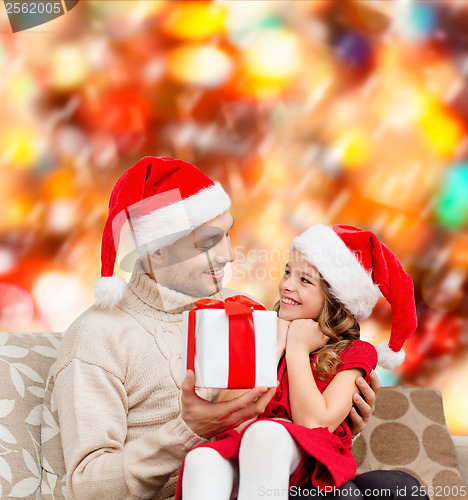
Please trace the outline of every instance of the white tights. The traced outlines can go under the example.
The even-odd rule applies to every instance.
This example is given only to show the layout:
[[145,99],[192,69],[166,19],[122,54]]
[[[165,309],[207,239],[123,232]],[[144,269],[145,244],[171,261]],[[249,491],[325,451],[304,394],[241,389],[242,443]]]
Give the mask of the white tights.
[[237,480],[239,481],[238,500],[256,500],[268,494],[266,490],[275,491],[275,499],[282,500],[287,500],[289,496],[288,488],[289,478],[300,463],[302,452],[288,432],[281,424],[270,420],[261,420],[254,423],[247,429],[242,437],[239,454],[238,465],[236,460],[231,461],[224,458],[214,449],[205,447],[195,449],[189,452],[186,457],[182,482],[183,500],[228,500],[235,497]]

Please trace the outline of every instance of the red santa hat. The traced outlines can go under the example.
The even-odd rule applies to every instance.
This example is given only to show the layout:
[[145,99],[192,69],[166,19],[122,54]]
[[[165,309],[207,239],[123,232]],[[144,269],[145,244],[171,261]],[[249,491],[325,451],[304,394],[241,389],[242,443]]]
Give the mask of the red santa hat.
[[377,302],[383,295],[391,306],[392,312],[392,324],[390,341],[384,341],[377,346],[379,365],[388,369],[393,369],[404,361],[403,342],[416,330],[417,322],[413,283],[411,278],[403,269],[397,257],[370,232],[350,226],[340,225],[323,226],[319,224],[311,227],[292,241],[291,250],[296,249],[302,253],[307,261],[314,265],[329,285],[332,295],[338,299],[359,322],[368,318]]
[[188,234],[194,229],[224,213],[230,206],[230,198],[219,183],[214,182],[196,167],[185,161],[160,157],[145,157],[123,174],[116,184],[110,197],[108,217],[103,232],[101,254],[101,278],[96,281],[94,285],[96,304],[104,308],[110,308],[120,301],[126,290],[126,282],[114,274],[115,261],[122,227],[127,220],[137,249],[152,251],[171,244],[180,238]]

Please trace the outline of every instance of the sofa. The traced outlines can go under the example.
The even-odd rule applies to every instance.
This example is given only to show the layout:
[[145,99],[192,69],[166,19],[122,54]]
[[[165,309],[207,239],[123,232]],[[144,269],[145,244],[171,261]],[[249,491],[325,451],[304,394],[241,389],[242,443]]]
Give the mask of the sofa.
[[[57,333],[16,333],[0,332],[0,378],[2,386],[0,398],[0,498],[51,499],[57,500],[67,498],[64,466],[58,421],[53,392],[53,377],[55,362],[61,342],[61,335]],[[381,390],[377,399],[375,412],[366,430],[355,439],[353,449],[359,473],[374,469],[395,469],[408,471],[417,478],[431,499],[463,499],[468,497],[468,436],[450,436],[445,423],[441,394],[436,388],[405,387],[388,387]]]

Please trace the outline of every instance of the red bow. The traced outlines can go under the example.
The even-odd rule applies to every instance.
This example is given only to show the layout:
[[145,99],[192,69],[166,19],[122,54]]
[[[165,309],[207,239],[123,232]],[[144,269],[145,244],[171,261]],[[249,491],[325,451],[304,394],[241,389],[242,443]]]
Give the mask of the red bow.
[[195,308],[190,311],[188,323],[187,356],[187,369],[195,371],[195,353],[196,349],[195,334],[196,311],[203,309],[224,309],[229,318],[229,365],[228,388],[244,388],[255,387],[255,340],[253,319],[252,314],[254,310],[267,310],[263,305],[243,295],[228,297],[225,301],[208,298],[201,299],[195,302]]

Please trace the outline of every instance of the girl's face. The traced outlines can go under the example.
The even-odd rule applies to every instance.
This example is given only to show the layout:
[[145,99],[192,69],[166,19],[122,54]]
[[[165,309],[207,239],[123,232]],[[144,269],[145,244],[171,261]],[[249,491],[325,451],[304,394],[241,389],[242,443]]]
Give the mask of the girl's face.
[[279,284],[280,306],[278,314],[280,318],[288,321],[292,321],[298,319],[318,319],[324,305],[325,298],[320,281],[320,277],[319,273],[315,267],[306,261],[301,253],[294,249],[291,254],[289,262],[286,264],[284,274]]

